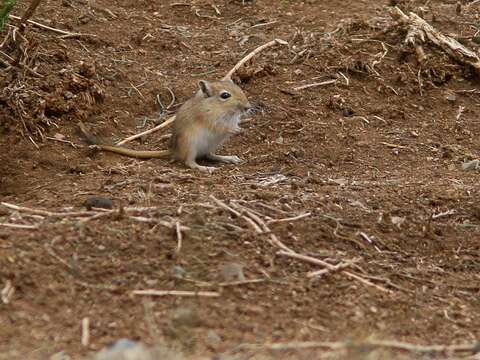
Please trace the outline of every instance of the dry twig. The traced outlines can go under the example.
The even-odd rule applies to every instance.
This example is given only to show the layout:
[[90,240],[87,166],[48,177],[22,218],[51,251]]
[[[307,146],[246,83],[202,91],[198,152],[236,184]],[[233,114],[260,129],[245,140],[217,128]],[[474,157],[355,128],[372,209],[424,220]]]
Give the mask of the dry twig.
[[191,297],[218,297],[221,295],[217,292],[205,291],[180,291],[170,290],[172,291],[164,290],[166,291],[158,290],[136,290],[131,292],[134,295],[157,296],[168,296]]
[[326,81],[309,84],[304,85],[293,88],[294,91],[297,91],[310,88],[315,87],[323,86],[336,83],[337,81],[337,79],[333,79],[329,80],[326,80]]
[[86,347],[89,345],[90,339],[90,321],[88,317],[86,317],[82,319],[82,331],[81,342],[82,346]]
[[177,245],[176,252],[177,254],[180,253],[182,246],[182,242],[183,238],[181,230],[180,224],[178,221],[175,223],[175,227],[177,239]]
[[265,44],[258,47],[243,58],[223,77],[223,80],[229,80],[236,71],[247,62],[256,55],[265,49],[269,47],[271,47],[278,44],[282,45],[286,45],[289,44],[285,41],[281,39],[275,39]]
[[122,145],[128,142],[157,131],[167,127],[173,123],[175,119],[175,115],[173,115],[173,116],[166,120],[162,123],[150,129],[126,138],[124,140],[117,142],[118,146]]
[[423,49],[418,49],[418,46],[426,41],[427,39],[432,43],[440,48],[453,58],[463,64],[472,66],[479,75],[480,73],[480,59],[477,53],[467,48],[454,39],[441,33],[416,14],[411,11],[407,16],[400,8],[396,7],[391,12],[391,16],[404,24],[409,26],[409,31],[405,40],[408,43],[412,44],[416,49],[418,55],[423,58],[424,54]]
[[443,354],[466,353],[470,353],[474,354],[478,352],[479,343],[454,345],[429,345],[423,346],[404,342],[392,341],[382,341],[372,340],[370,341],[361,343],[345,342],[302,342],[280,343],[274,343],[261,345],[249,344],[240,345],[240,348],[245,349],[260,349],[281,351],[290,350],[296,350],[320,348],[326,348],[334,350],[339,350],[357,348],[385,348],[389,349],[407,351],[415,353],[438,353]]
[[[318,265],[323,266],[332,271],[336,271],[337,270],[334,265],[332,265],[324,261],[312,257],[284,251],[280,251],[276,254],[293,258],[314,264]],[[390,293],[392,292],[385,288],[375,284],[367,280],[356,274],[346,271],[342,271],[341,273],[351,278],[353,278],[362,283],[368,286],[374,287],[383,292]]]
[[264,279],[251,279],[247,280],[242,280],[230,282],[227,282],[219,283],[218,286],[223,287],[236,286],[248,284],[264,282],[266,280]]
[[[50,27],[32,20],[27,19],[27,22],[40,28],[54,32],[55,32],[62,35],[61,38],[69,38],[88,37],[95,37],[97,36],[93,34],[75,33],[70,32],[56,28]],[[21,20],[21,18],[17,16],[11,15],[8,16],[11,18],[17,20]]]
[[26,23],[28,19],[30,19],[34,12],[38,6],[40,4],[41,0],[32,0],[32,1],[30,4],[30,5],[22,17],[20,21],[20,33],[22,33],[24,32],[26,27],[25,24]]
[[11,228],[22,229],[29,229],[31,230],[38,229],[38,225],[28,225],[20,224],[4,223],[0,223],[0,226]]

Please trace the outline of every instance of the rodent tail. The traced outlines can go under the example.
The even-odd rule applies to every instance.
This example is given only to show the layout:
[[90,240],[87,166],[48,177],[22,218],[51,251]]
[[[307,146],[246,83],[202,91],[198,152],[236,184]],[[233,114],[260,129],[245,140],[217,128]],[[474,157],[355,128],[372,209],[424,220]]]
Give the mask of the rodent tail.
[[135,150],[112,145],[93,145],[98,149],[123,155],[130,157],[139,158],[141,159],[160,158],[168,157],[172,152],[169,150],[149,151]]
[[162,158],[170,156],[171,152],[170,150],[150,151],[146,151],[136,150],[125,148],[119,146],[102,144],[96,137],[88,132],[82,122],[79,122],[79,133],[82,138],[87,144],[92,145],[97,149],[105,151],[111,152],[130,157],[138,158],[143,159],[158,158]]

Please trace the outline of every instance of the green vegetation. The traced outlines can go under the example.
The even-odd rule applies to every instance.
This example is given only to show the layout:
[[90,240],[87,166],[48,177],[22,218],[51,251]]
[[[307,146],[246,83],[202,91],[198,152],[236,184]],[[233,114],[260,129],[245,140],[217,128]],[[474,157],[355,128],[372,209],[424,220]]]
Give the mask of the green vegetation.
[[8,17],[8,15],[12,9],[15,5],[16,4],[16,0],[3,0],[3,2],[2,6],[0,10],[0,31],[3,30],[4,25]]

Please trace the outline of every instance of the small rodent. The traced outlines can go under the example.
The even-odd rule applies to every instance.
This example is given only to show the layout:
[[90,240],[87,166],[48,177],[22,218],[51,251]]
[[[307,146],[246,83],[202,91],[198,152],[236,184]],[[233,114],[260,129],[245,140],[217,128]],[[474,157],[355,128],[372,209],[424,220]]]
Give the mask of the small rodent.
[[176,114],[173,126],[170,150],[154,151],[139,151],[112,145],[108,145],[100,143],[84,129],[81,123],[80,128],[86,141],[100,150],[113,152],[131,157],[147,159],[148,158],[161,158],[170,156],[181,161],[190,168],[205,171],[212,172],[216,167],[200,166],[195,160],[202,158],[220,162],[237,164],[241,162],[241,158],[234,156],[216,155],[215,151],[232,135],[240,132],[239,122],[242,115],[252,108],[244,92],[232,80],[208,81],[202,80],[198,82],[199,88],[195,95],[183,104]]

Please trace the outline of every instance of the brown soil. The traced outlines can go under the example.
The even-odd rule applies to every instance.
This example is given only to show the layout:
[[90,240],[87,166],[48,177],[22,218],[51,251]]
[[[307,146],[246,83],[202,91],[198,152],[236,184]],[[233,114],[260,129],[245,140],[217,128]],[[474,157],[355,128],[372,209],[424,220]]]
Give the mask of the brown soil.
[[[3,202],[51,211],[84,210],[83,202],[93,195],[113,198],[114,207],[156,207],[137,216],[154,219],[154,223],[134,221],[129,215],[104,216],[81,224],[78,218],[39,217],[1,207],[0,223],[40,224],[37,230],[0,227],[0,289],[10,281],[15,291],[8,304],[0,303],[0,359],[43,359],[62,351],[76,359],[124,337],[152,344],[160,340],[195,356],[225,353],[242,343],[391,339],[421,344],[449,344],[473,342],[480,337],[480,216],[478,171],[462,171],[462,163],[479,157],[480,109],[474,73],[433,46],[424,46],[429,59],[419,65],[412,49],[404,44],[406,32],[392,21],[388,13],[391,1],[217,1],[218,15],[209,1],[167,2],[98,0],[90,11],[84,0],[43,1],[32,19],[51,26],[96,37],[65,38],[34,26],[27,29],[24,59],[42,78],[23,71],[0,69],[0,165],[0,195]],[[220,78],[249,51],[274,38],[286,39],[290,46],[277,46],[263,52],[235,76],[248,96],[260,110],[226,146],[223,152],[240,156],[245,161],[239,166],[222,166],[212,175],[202,174],[164,160],[139,161],[111,154],[93,153],[84,146],[75,148],[54,138],[80,143],[75,132],[78,119],[113,142],[161,122],[156,95],[166,107],[171,101],[169,87],[176,97],[171,113],[195,91],[198,80]],[[234,217],[211,201],[210,194],[227,203],[236,199],[265,219],[281,219],[311,213],[302,219],[269,224],[273,233],[292,250],[333,263],[359,259],[348,271],[368,281],[369,285],[338,272],[309,280],[306,273],[322,268],[279,255],[268,234],[257,234],[244,219]],[[398,1],[403,10],[417,12],[438,29],[460,39],[473,50],[479,47],[473,40],[479,6],[456,15],[456,1],[432,1],[425,7],[423,1]],[[132,295],[133,289],[220,291],[220,298],[145,297]],[[263,282],[220,288],[223,264],[243,263],[245,277]],[[163,131],[127,145],[150,150],[168,146]],[[156,218],[188,227],[179,254],[175,229],[156,224]],[[90,346],[81,346],[81,321],[90,318]],[[336,83],[294,92],[294,87],[339,77]],[[22,15],[27,4],[19,4],[13,13]],[[4,50],[15,56],[19,53],[11,44]],[[221,338],[212,342],[212,330]],[[174,275],[185,270],[183,278]]]

